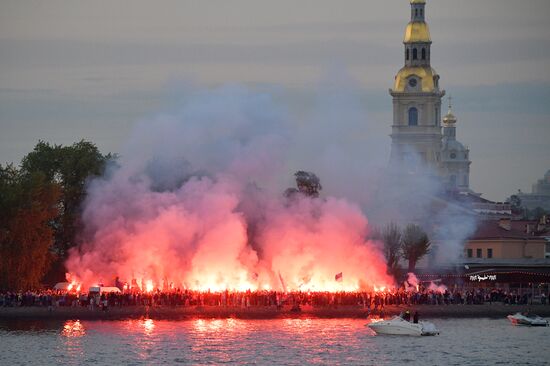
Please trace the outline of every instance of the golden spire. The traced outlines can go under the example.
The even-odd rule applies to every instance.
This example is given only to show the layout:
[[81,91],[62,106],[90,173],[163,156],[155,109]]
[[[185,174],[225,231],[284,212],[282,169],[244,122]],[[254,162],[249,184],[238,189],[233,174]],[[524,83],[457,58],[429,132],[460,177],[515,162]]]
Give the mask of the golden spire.
[[430,55],[431,39],[428,25],[425,20],[425,0],[410,0],[411,14],[410,20],[406,27],[403,41],[405,48],[405,66],[398,73],[395,78],[393,92],[404,92],[410,89],[411,91],[429,93],[439,91],[438,81],[439,77],[436,72],[430,65]]
[[411,0],[411,20],[406,27],[404,39],[404,43],[413,43],[417,42],[426,43],[431,43],[429,28],[425,20],[425,0]]

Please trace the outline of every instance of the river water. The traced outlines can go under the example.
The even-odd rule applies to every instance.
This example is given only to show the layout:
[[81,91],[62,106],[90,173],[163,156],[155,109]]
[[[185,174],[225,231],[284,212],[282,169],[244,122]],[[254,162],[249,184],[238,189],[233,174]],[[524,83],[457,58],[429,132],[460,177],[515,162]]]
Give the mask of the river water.
[[437,337],[377,336],[365,326],[366,321],[357,319],[276,319],[272,320],[200,319],[177,321],[143,319],[117,321],[0,321],[0,365],[73,365],[90,364],[95,365],[225,364],[294,365],[315,364],[352,365],[550,365],[550,327],[533,328],[512,326],[507,320],[473,319],[433,319],[441,334]]

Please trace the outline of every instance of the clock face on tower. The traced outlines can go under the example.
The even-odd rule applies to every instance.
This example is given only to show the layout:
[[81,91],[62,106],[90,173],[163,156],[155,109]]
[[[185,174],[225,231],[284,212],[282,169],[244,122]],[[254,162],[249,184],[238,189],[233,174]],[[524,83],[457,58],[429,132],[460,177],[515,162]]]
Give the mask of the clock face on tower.
[[417,83],[417,80],[413,78],[410,78],[408,82],[410,87],[414,87],[412,88],[416,87]]

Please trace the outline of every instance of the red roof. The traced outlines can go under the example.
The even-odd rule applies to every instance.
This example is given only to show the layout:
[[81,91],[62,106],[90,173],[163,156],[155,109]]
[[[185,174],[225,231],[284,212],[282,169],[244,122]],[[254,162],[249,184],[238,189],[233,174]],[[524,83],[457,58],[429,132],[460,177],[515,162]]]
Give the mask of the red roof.
[[[517,221],[509,221],[509,225],[510,229],[508,230],[502,226],[507,226],[503,223],[501,226],[500,221],[496,220],[497,221],[482,221],[479,225],[475,233],[471,237],[472,240],[503,238],[526,239],[541,239],[542,237],[550,235],[548,230],[542,233],[533,234],[533,232],[537,225],[537,221],[527,221],[523,220]],[[527,234],[526,229],[526,225],[529,225],[531,234]]]

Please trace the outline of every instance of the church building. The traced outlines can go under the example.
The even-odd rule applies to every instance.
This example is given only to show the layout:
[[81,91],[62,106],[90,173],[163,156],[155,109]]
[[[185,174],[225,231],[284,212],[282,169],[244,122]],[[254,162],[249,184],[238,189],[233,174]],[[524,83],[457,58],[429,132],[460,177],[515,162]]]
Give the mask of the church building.
[[456,140],[456,127],[457,119],[452,113],[449,97],[449,111],[445,117],[441,119],[441,106],[445,91],[441,89],[439,84],[440,78],[436,71],[431,67],[431,39],[425,11],[426,0],[411,0],[411,19],[406,28],[404,38],[404,67],[396,74],[393,89],[390,89],[390,94],[393,98],[393,121],[391,139],[392,139],[390,163],[406,162],[412,165],[418,161],[431,169],[434,175],[438,176],[449,190],[472,193],[469,187],[469,175],[470,169],[469,150]]

